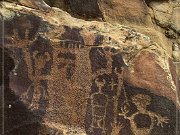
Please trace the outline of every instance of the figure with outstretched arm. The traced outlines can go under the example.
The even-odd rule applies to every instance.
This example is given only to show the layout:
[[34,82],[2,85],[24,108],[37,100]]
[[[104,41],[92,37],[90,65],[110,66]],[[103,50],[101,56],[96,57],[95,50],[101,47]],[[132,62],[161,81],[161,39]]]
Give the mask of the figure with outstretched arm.
[[[134,134],[135,135],[150,135],[155,125],[160,126],[163,128],[164,124],[167,124],[169,119],[166,117],[164,117],[159,114],[157,114],[149,110],[147,110],[147,108],[150,104],[151,103],[151,99],[150,96],[141,94],[138,94],[133,97],[132,98],[132,103],[134,103],[137,108],[137,112],[129,116],[130,109],[128,105],[129,104],[124,103],[122,107],[121,108],[121,113],[119,113],[119,116],[123,116],[125,120],[126,119],[130,121],[131,129]],[[141,127],[137,126],[140,124],[136,122],[135,119],[139,117],[141,117],[141,120],[147,121],[147,119],[150,120],[150,123]],[[157,119],[157,123],[156,121]]]

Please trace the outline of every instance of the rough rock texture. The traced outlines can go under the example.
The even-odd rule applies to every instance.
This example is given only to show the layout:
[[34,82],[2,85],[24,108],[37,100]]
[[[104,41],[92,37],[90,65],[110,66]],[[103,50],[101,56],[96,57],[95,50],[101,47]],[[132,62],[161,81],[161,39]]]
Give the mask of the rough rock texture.
[[[154,12],[154,16],[156,21],[160,26],[165,28],[165,27],[173,30],[178,33],[179,33],[180,27],[180,25],[178,21],[180,19],[178,15],[180,12],[180,3],[178,1],[174,1],[168,2],[169,1],[160,2],[156,1],[158,2],[153,2],[149,3],[149,5],[153,10]],[[173,34],[172,37],[173,39]],[[175,34],[174,37],[175,39]]]
[[[61,8],[69,13],[73,16],[77,18],[82,18],[88,20],[95,20],[104,21],[112,23],[118,23],[133,26],[133,28],[139,32],[143,33],[150,37],[154,41],[167,50],[169,56],[173,58],[173,43],[178,44],[179,48],[180,47],[179,18],[180,10],[179,12],[180,4],[178,0],[132,0],[134,1],[128,0],[85,0],[54,0],[53,2],[49,0],[45,0],[49,5]],[[177,68],[179,71],[180,67],[178,65]],[[180,52],[178,55],[180,56]]]
[[180,44],[179,29],[179,6],[180,5],[178,0],[132,0],[134,1],[128,0],[120,0],[122,1],[116,0],[66,0],[68,1],[60,0],[54,0],[54,2],[48,0],[45,1],[52,6],[58,7],[66,11],[72,15],[76,17],[85,19],[90,20],[100,20],[113,23],[118,23],[127,25],[134,26],[136,30],[145,33],[158,43],[168,50],[169,55],[172,55],[172,45],[174,42]]
[[[7,59],[5,75],[5,117],[5,133],[8,135],[50,135],[107,135],[164,135],[173,135],[180,134],[180,120],[178,116],[180,115],[179,88],[179,80],[177,76],[176,68],[174,64],[168,47],[163,43],[167,43],[161,36],[156,43],[153,38],[162,34],[153,28],[131,27],[110,22],[90,21],[86,21],[74,18],[71,15],[60,9],[54,8],[48,13],[18,5],[12,3],[2,2],[0,10],[0,25],[5,27],[0,32],[0,46],[5,48],[5,58]],[[89,4],[95,9],[92,13],[89,6],[76,9],[77,7],[71,7],[71,11],[79,13],[83,11],[94,18],[104,17],[105,21],[108,17],[116,22],[120,21],[138,23],[150,26],[147,22],[148,6],[143,2],[138,0],[131,2],[114,0],[114,4],[110,1],[89,1],[85,4]],[[120,11],[113,15],[116,9],[122,10],[122,8],[129,9],[124,12]],[[147,35],[137,32],[136,28],[140,31],[146,31]],[[71,0],[70,5],[79,1]],[[103,4],[100,6],[94,6],[95,3]],[[110,10],[105,14],[102,9]],[[112,9],[108,8],[111,4]],[[118,20],[114,19],[116,15]],[[174,63],[178,66],[178,62]],[[140,8],[135,8],[135,5]]]

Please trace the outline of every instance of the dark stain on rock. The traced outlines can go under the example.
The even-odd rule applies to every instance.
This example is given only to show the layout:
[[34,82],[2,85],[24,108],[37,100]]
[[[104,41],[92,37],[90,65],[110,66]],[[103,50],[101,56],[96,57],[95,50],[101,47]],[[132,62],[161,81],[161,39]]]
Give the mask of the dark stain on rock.
[[102,17],[102,14],[99,8],[98,0],[64,0],[64,3],[66,7],[66,9],[70,9],[70,13],[71,12],[74,14],[76,14],[80,16],[88,19]]
[[137,122],[137,127],[140,128],[150,128],[151,122],[152,122],[150,117],[149,116],[149,115],[142,114],[140,113],[139,115],[135,116],[134,120],[135,122],[136,124]]
[[[0,74],[1,76],[3,71],[4,73],[4,80],[5,84],[4,91],[4,115],[2,115],[2,113],[0,110],[0,116],[3,116],[4,116],[4,121],[5,121],[4,126],[5,127],[4,130],[6,135],[16,135],[14,134],[22,135],[24,134],[29,135],[33,135],[37,134],[40,126],[41,125],[34,121],[35,120],[40,122],[42,120],[39,118],[34,116],[33,112],[32,112],[26,108],[26,106],[21,102],[19,97],[15,94],[13,90],[9,88],[9,74],[13,69],[15,66],[15,64],[12,58],[9,54],[7,49],[6,48],[4,55],[4,60],[2,59],[2,56],[0,59]],[[0,49],[0,57],[3,53],[1,52],[3,51],[1,47]],[[0,108],[2,108],[2,99],[0,102]],[[2,131],[1,127],[2,129],[2,121],[0,124],[0,130]],[[5,61],[4,66],[3,66],[2,61],[2,60]],[[0,80],[0,84],[2,85],[2,80]],[[2,117],[0,117],[0,120],[2,120]],[[2,70],[2,68],[6,69],[4,70]]]
[[84,43],[85,45],[84,40],[80,33],[81,29],[75,28],[71,28],[67,26],[64,26],[65,32],[61,35],[60,40],[64,40],[68,42],[68,41],[72,41],[77,44],[84,45]]
[[76,55],[69,52],[63,53],[60,52],[58,55],[58,58],[68,59],[75,60],[76,59]]
[[61,52],[58,54],[58,58],[61,59],[62,62],[59,63],[58,68],[59,69],[66,68],[66,77],[69,81],[71,79],[75,71],[76,64],[75,66],[76,55],[72,53],[68,52],[63,52],[65,53]]
[[[16,16],[12,19],[14,20],[5,20],[4,25],[4,30],[3,32],[5,39],[4,38],[5,44],[10,44],[12,43],[11,39],[7,38],[10,36],[12,37],[14,34],[14,30],[16,30],[20,39],[24,39],[26,34],[25,34],[27,31],[28,29],[29,33],[28,34],[29,40],[33,39],[37,33],[39,28],[41,24],[41,19],[39,17],[31,15],[23,15],[23,14],[20,16]],[[1,36],[0,37],[3,37],[2,33],[0,33]],[[1,38],[1,42],[2,44],[2,40]],[[1,23],[2,25],[2,22]]]
[[[39,71],[40,69],[41,70],[40,73],[41,71],[40,75],[50,75],[51,67],[53,62],[53,58],[52,53],[53,49],[49,41],[50,40],[45,39],[41,37],[37,37],[39,38],[29,47],[29,53],[31,54],[31,58],[33,67],[34,71],[33,69],[33,74],[35,74],[35,70],[38,70],[38,67],[39,69],[40,67]],[[40,61],[41,61],[43,60],[45,61],[40,63]],[[38,65],[38,62],[40,64]],[[41,66],[39,67],[37,66],[39,66]]]
[[93,44],[96,45],[102,45],[103,44],[104,36],[102,35],[97,35],[95,38],[95,40]]
[[107,64],[107,59],[106,61],[105,55],[102,48],[98,47],[100,48],[96,47],[98,48],[92,48],[89,53],[90,58],[91,62],[92,73],[93,72],[97,72],[96,71],[101,69],[106,68]]

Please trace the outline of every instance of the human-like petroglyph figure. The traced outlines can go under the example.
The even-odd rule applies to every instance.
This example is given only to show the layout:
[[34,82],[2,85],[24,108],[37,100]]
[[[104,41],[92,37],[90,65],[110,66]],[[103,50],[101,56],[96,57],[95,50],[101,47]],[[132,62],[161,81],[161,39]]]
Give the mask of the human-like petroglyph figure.
[[34,81],[33,85],[34,89],[33,95],[32,102],[30,106],[31,107],[34,109],[38,109],[39,107],[39,102],[41,97],[45,97],[44,98],[46,97],[46,93],[44,87],[40,85],[42,84],[39,82],[42,80],[37,77],[41,76],[41,71],[45,66],[46,63],[50,60],[50,56],[48,52],[46,52],[43,54],[41,54],[37,51],[36,50],[33,54],[33,58],[35,63],[35,72]]
[[[14,28],[12,37],[8,37],[12,40],[13,45],[8,45],[8,47],[13,47],[22,49],[22,51],[24,55],[24,59],[28,69],[28,76],[32,83],[28,88],[26,92],[21,95],[21,99],[24,103],[28,105],[28,107],[34,110],[39,108],[39,102],[41,98],[46,99],[47,99],[47,93],[46,89],[41,82],[46,80],[49,77],[46,75],[42,75],[42,71],[45,67],[47,62],[51,60],[49,52],[41,52],[37,51],[37,50],[33,52],[32,57],[28,49],[28,45],[29,46],[38,39],[36,37],[30,40],[29,33],[30,35],[30,30],[28,29],[26,29],[24,33],[24,37],[22,40],[20,37],[17,29],[15,29]],[[32,96],[29,94],[33,92]],[[31,22],[28,22],[28,26],[29,24]]]
[[[48,52],[42,53],[37,52],[39,51],[35,51],[33,54],[33,58],[35,65],[34,63],[35,69],[34,74],[32,78],[31,79],[33,82],[29,87],[26,93],[22,96],[25,100],[29,100],[29,96],[27,95],[31,92],[29,91],[33,91],[32,99],[30,103],[29,108],[34,109],[32,110],[39,109],[39,102],[42,97],[46,99],[47,98],[47,94],[44,87],[42,86],[41,81],[43,80],[41,76],[41,72],[43,68],[44,68],[46,64],[51,58],[50,59],[50,54]],[[23,101],[25,102],[27,101]]]
[[175,62],[180,62],[180,49],[177,43],[173,43],[173,49],[172,47],[173,51],[173,54],[172,54]]
[[96,79],[95,82],[98,88],[98,92],[93,93],[91,96],[92,113],[92,121],[90,129],[91,128],[97,128],[101,129],[104,134],[106,130],[105,127],[105,123],[106,111],[108,102],[108,98],[107,95],[106,95],[102,92],[102,88],[105,84],[105,80],[104,79],[101,81],[98,79]]
[[50,12],[51,7],[48,5],[42,0],[18,0],[19,3],[24,6],[36,9],[48,12],[49,10]]
[[[155,125],[163,127],[163,124],[168,122],[169,119],[167,117],[163,117],[159,114],[157,114],[151,111],[147,110],[148,104],[149,106],[151,102],[151,98],[148,95],[138,94],[132,98],[132,102],[136,105],[138,111],[130,116],[128,116],[128,114],[130,110],[126,107],[125,106],[121,108],[122,112],[123,113],[119,113],[119,116],[123,116],[124,118],[129,120],[130,121],[131,129],[134,134],[135,135],[150,135]],[[147,121],[149,122],[141,126],[141,121],[143,120],[147,122]],[[138,121],[137,121],[138,119],[142,119]],[[157,118],[157,122],[156,124],[156,120]]]
[[[100,47],[92,48],[90,52],[90,57],[92,69],[93,74],[92,79],[93,80],[91,89],[92,91],[91,97],[88,103],[88,112],[87,119],[88,125],[87,132],[90,134],[103,134],[101,135],[108,134],[115,135],[119,133],[122,127],[121,123],[119,123],[119,117],[118,119],[119,109],[119,100],[123,83],[123,72],[122,72],[124,64],[121,56],[121,52],[118,50],[114,48],[108,46],[106,47]],[[93,111],[97,110],[96,109],[96,108],[100,108],[100,105],[101,105],[101,107],[103,102],[103,107],[102,111],[99,111],[101,115],[97,117],[97,115],[93,114]],[[97,118],[102,119],[104,119],[102,120],[99,120],[102,127],[102,121],[104,120],[105,124],[104,128],[101,128],[95,125],[95,121],[96,123],[98,122]],[[97,103],[92,101],[96,101],[98,96],[99,96],[99,100],[103,99],[101,104],[98,104]],[[91,133],[90,131],[93,129]],[[95,84],[94,82],[95,79]],[[104,79],[104,84],[103,82]]]

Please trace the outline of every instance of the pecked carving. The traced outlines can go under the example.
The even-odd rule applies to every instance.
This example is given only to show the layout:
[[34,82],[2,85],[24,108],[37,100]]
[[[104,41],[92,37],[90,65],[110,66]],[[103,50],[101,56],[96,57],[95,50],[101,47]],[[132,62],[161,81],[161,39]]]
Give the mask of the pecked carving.
[[[19,16],[13,16],[11,21],[5,19],[7,23],[5,35],[5,43],[3,47],[7,47],[8,49],[12,50],[16,65],[14,70],[10,77],[10,87],[21,97],[21,101],[27,106],[29,111],[43,121],[38,121],[41,125],[45,125],[47,134],[62,134],[73,135],[77,134],[98,135],[110,135],[157,134],[164,134],[173,135],[175,130],[176,112],[175,100],[176,94],[176,86],[173,81],[168,62],[169,58],[165,50],[159,45],[146,36],[137,32],[131,28],[119,25],[114,25],[104,22],[88,22],[81,20],[77,20],[60,10],[51,8],[53,12],[43,14],[34,10],[29,10],[26,8],[18,5],[13,7],[11,4],[7,4],[7,8],[16,13],[18,11]],[[27,10],[31,16],[25,15]],[[10,27],[13,21],[15,27]],[[37,18],[32,16],[38,16]]]

